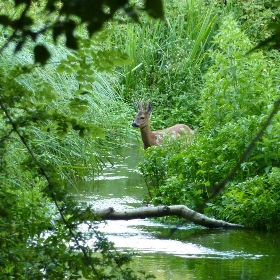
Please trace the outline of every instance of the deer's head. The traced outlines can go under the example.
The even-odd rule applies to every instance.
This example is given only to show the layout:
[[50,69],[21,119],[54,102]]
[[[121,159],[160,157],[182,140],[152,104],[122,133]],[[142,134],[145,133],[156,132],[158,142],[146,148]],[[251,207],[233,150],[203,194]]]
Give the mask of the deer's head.
[[140,129],[146,127],[148,124],[149,126],[149,121],[151,114],[152,110],[152,106],[150,102],[147,103],[144,109],[143,104],[139,102],[137,103],[138,111],[138,112],[133,123],[132,124],[133,127],[140,128]]

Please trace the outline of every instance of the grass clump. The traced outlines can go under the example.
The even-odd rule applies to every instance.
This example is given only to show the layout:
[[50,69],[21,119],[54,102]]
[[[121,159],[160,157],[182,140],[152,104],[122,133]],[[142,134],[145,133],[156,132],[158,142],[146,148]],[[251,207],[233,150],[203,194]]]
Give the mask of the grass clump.
[[124,67],[120,73],[122,77],[120,81],[121,84],[119,89],[127,102],[134,103],[138,100],[149,100],[153,103],[156,113],[153,119],[153,124],[156,129],[165,126],[169,126],[175,123],[186,123],[193,127],[198,125],[197,118],[199,114],[199,109],[196,103],[200,96],[200,91],[202,83],[202,74],[209,62],[205,55],[206,50],[212,47],[211,39],[217,23],[217,15],[214,3],[209,5],[204,5],[204,1],[196,1],[188,0],[184,1],[166,2],[166,13],[164,21],[152,21],[146,18],[142,25],[128,25],[122,30],[122,34],[116,33],[116,42],[123,44],[128,55],[133,60],[131,65]]

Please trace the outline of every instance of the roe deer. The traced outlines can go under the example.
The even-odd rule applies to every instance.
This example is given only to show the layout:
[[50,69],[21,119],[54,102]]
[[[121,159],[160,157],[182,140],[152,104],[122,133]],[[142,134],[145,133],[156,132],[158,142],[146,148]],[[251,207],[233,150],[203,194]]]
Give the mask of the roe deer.
[[147,103],[146,109],[144,109],[142,103],[138,102],[137,104],[138,108],[138,112],[135,118],[135,120],[132,124],[133,127],[140,128],[142,140],[144,144],[144,149],[146,149],[152,146],[156,146],[160,144],[162,141],[162,136],[167,133],[171,133],[176,135],[175,136],[181,135],[185,130],[188,134],[193,135],[194,131],[184,124],[177,124],[171,127],[162,130],[152,131],[151,130],[150,125],[150,121],[149,121],[151,114],[152,110],[152,106],[150,102]]

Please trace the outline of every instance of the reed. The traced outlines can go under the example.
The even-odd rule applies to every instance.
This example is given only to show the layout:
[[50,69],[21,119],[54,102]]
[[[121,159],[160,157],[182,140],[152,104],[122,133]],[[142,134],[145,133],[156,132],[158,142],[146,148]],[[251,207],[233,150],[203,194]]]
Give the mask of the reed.
[[[59,176],[70,184],[74,185],[85,176],[91,176],[92,178],[100,173],[107,162],[111,160],[112,155],[119,156],[115,151],[118,147],[128,145],[126,140],[132,132],[128,125],[130,121],[129,116],[130,109],[123,101],[121,97],[114,89],[115,79],[114,75],[103,73],[89,69],[85,71],[89,74],[81,81],[77,80],[78,74],[74,71],[65,67],[66,71],[58,71],[62,61],[75,54],[61,46],[54,46],[48,38],[40,37],[41,41],[48,46],[52,53],[51,61],[44,68],[32,66],[32,54],[27,50],[32,48],[32,44],[28,45],[25,51],[12,55],[14,46],[11,44],[1,55],[0,64],[3,70],[3,84],[2,94],[11,87],[13,83],[22,88],[22,93],[25,100],[20,100],[18,104],[14,104],[10,111],[17,117],[20,113],[22,118],[28,120],[24,126],[25,133],[32,148],[42,163],[55,167]],[[28,154],[24,149],[18,138],[12,135],[12,141],[7,142],[5,149],[5,161],[10,163],[9,171],[14,183],[20,185],[24,183],[26,177],[32,179],[32,175],[28,176],[29,171],[17,167],[28,158]],[[5,126],[5,119],[0,119],[1,137],[5,137],[4,132],[9,129]],[[82,137],[78,126],[85,126]],[[114,113],[122,107],[122,114]],[[23,106],[27,106],[25,110],[18,109]],[[11,84],[4,83],[8,79]],[[78,128],[71,130],[71,126]],[[82,94],[79,89],[83,89]]]
[[[158,114],[159,118],[153,120],[160,125],[158,127],[171,125],[175,122],[183,122],[195,124],[194,116],[198,114],[195,104],[200,95],[201,77],[202,73],[209,63],[205,54],[212,46],[211,40],[218,20],[217,15],[218,11],[215,7],[215,0],[207,5],[202,1],[184,0],[186,1],[178,1],[166,2],[166,16],[164,21],[152,21],[148,18],[144,18],[142,25],[130,24],[116,30],[114,39],[117,44],[122,44],[125,50],[131,58],[132,63],[119,70],[121,77],[119,90],[125,99],[130,103],[134,103],[138,100],[151,100],[155,106],[163,114]],[[165,112],[169,105],[172,108],[179,108],[179,111],[167,112],[168,116]],[[167,120],[163,124],[161,120]]]

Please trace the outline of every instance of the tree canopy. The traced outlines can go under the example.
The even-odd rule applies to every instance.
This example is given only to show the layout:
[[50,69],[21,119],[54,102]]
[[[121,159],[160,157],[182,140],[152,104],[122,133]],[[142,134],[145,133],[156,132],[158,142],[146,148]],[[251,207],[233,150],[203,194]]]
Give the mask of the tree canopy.
[[[51,32],[53,40],[56,43],[59,37],[64,36],[66,48],[77,50],[79,43],[75,31],[80,24],[85,26],[89,36],[91,36],[102,28],[106,22],[115,20],[120,22],[125,20],[120,11],[134,22],[140,23],[139,12],[144,11],[153,18],[163,18],[164,14],[162,0],[146,0],[138,6],[134,5],[128,0],[100,0],[96,1],[88,0],[70,0],[72,1],[48,0],[39,2],[30,0],[14,0],[14,9],[19,12],[12,18],[8,15],[4,13],[0,14],[0,24],[12,32],[8,36],[6,43],[0,47],[0,51],[4,49],[11,41],[17,41],[15,51],[21,50],[29,38],[35,42],[34,53],[35,61],[44,65],[51,55],[45,45],[37,43],[39,35]],[[39,13],[43,13],[46,21],[40,22],[32,14],[34,8]],[[115,16],[118,12],[120,17]]]

